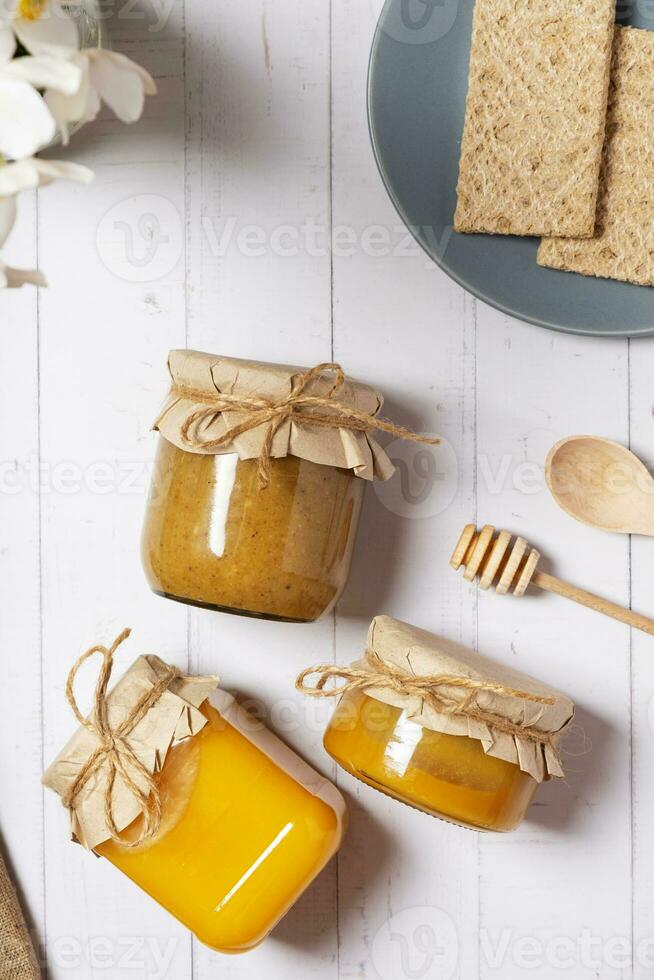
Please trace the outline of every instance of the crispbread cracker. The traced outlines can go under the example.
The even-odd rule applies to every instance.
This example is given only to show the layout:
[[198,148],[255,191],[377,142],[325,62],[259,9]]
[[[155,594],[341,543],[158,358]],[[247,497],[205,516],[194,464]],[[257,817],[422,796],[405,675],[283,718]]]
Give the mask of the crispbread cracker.
[[477,0],[474,15],[468,93],[457,190],[458,200],[454,222],[455,231],[524,235],[591,236],[594,228],[615,10],[614,0]]
[[600,277],[618,279],[644,285],[654,285],[654,33],[632,28],[616,28],[607,118],[606,135],[601,172],[595,239],[551,239],[541,242],[537,259],[539,265]]

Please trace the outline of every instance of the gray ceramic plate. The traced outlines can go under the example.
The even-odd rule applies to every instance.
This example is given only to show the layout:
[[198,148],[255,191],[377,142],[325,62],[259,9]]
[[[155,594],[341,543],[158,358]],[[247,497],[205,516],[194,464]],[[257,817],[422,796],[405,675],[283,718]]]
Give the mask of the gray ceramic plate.
[[[458,161],[466,95],[473,0],[386,0],[373,44],[369,77],[369,116],[372,141],[380,171],[394,205],[421,245],[440,267],[473,294],[506,313],[541,326],[570,333],[606,336],[654,335],[654,289],[545,269],[535,265],[538,240],[505,236],[460,235],[452,231]],[[619,22],[644,27],[633,3],[629,18],[622,16]]]

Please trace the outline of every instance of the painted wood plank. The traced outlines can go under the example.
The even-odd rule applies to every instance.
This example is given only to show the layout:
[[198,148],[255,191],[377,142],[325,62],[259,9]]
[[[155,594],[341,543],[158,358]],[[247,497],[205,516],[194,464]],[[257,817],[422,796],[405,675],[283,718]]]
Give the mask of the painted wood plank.
[[[365,117],[365,94],[368,54],[375,24],[373,6],[344,0],[333,7],[334,226],[337,230],[334,269],[335,357],[352,373],[378,385],[387,397],[385,415],[421,431],[438,431],[448,440],[441,451],[394,443],[390,454],[398,461],[398,472],[389,484],[369,491],[351,585],[339,608],[336,652],[337,662],[348,662],[362,654],[369,620],[382,611],[471,644],[474,639],[476,601],[446,569],[455,527],[475,509],[474,446],[475,390],[475,303],[428,261],[403,228],[386,195],[372,159]],[[340,977],[399,979],[415,975],[469,978],[477,972],[477,837],[405,807],[342,775],[338,782],[353,799],[351,832],[339,864]]]
[[[3,746],[0,760],[0,847],[4,846],[8,867],[12,869],[36,943],[43,942],[45,927],[45,904],[43,866],[43,804],[39,778],[42,771],[40,577],[40,529],[38,479],[39,439],[38,366],[38,294],[30,288],[3,293],[0,322],[4,351],[0,361],[0,416],[5,422],[0,428],[0,591],[3,600],[0,618],[0,644],[4,676],[0,691],[0,738]],[[20,268],[37,266],[36,230],[37,226],[37,196],[26,195],[20,200],[19,218],[2,258]],[[25,833],[25,814],[29,814],[29,833]]]
[[[522,828],[509,837],[483,837],[480,852],[480,977],[550,977],[568,961],[575,978],[611,978],[629,975],[612,967],[612,940],[631,935],[631,882],[629,734],[629,632],[624,626],[556,597],[533,592],[520,599],[488,592],[479,596],[479,649],[566,691],[577,703],[576,728],[568,743],[566,780],[542,786]],[[542,469],[548,449],[561,437],[578,432],[596,433],[624,440],[628,432],[627,351],[625,342],[581,339],[535,330],[480,305],[477,358],[477,438],[479,465],[479,520],[522,534],[543,553],[544,568],[619,602],[628,601],[629,556],[626,540],[602,535],[572,520],[555,505],[544,483]]]
[[[50,761],[73,730],[73,720],[63,694],[68,667],[85,648],[96,642],[110,642],[125,624],[134,627],[133,639],[117,659],[121,673],[140,652],[153,652],[186,667],[186,618],[182,610],[162,604],[148,591],[139,562],[139,536],[152,453],[150,427],[163,387],[158,371],[170,347],[183,344],[185,333],[183,209],[184,199],[184,112],[183,43],[179,40],[160,49],[154,40],[135,53],[157,77],[161,96],[147,104],[146,115],[139,125],[128,129],[105,114],[96,127],[84,129],[68,154],[96,169],[93,188],[60,186],[42,196],[39,249],[53,286],[41,297],[41,450],[52,485],[42,484],[43,659],[45,758]],[[46,799],[46,916],[50,975],[55,978],[121,978],[133,969],[135,977],[191,977],[191,941],[187,932],[112,867],[68,843],[66,816],[53,794]],[[80,684],[80,699],[87,705],[94,672],[87,670]],[[147,30],[146,22],[133,22],[132,32]]]
[[[308,229],[318,228],[323,239],[329,225],[329,23],[327,6],[319,0],[281,5],[264,0],[248,3],[228,2],[215,9],[200,0],[186,0],[187,168],[188,346],[216,353],[310,365],[331,359],[331,264],[326,242],[307,246]],[[277,733],[322,771],[329,770],[321,747],[322,726],[311,720],[314,708],[293,691],[294,678],[306,664],[332,658],[333,620],[310,626],[272,624],[195,610],[191,612],[191,658],[196,670],[221,672],[225,686],[247,703],[251,699]],[[223,957],[195,944],[195,977],[209,977],[217,971],[230,980],[267,974],[289,978],[337,978],[336,862],[332,862],[264,944],[246,956]]]
[[[654,892],[651,885],[654,875],[654,857],[650,843],[651,816],[654,805],[654,792],[651,776],[654,753],[654,647],[651,638],[634,630],[632,634],[632,726],[631,735],[632,757],[632,856],[634,872],[633,895],[633,980],[646,980],[654,969]],[[651,388],[651,376],[654,353],[654,340],[630,341],[630,447],[645,463],[650,470],[654,467],[653,420],[654,409]],[[651,587],[654,565],[651,539],[635,536],[631,541],[632,574],[631,595],[632,607],[648,615],[654,615]]]

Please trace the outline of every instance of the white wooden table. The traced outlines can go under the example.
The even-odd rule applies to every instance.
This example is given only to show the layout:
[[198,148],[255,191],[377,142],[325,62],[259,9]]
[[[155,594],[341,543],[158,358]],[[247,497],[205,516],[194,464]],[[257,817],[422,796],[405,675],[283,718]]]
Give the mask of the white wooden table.
[[[28,266],[37,260],[52,282],[49,290],[0,296],[0,644],[0,826],[54,980],[209,980],[329,980],[651,978],[654,974],[654,855],[649,832],[654,802],[654,647],[651,639],[555,597],[533,594],[519,601],[480,593],[452,573],[446,560],[464,522],[480,519],[527,534],[570,580],[651,614],[654,544],[596,533],[573,522],[553,505],[541,473],[547,449],[563,435],[589,431],[623,441],[653,464],[654,341],[576,340],[512,321],[476,301],[429,263],[403,232],[374,167],[365,120],[366,65],[379,0],[171,0],[138,0],[112,22],[114,45],[150,67],[161,89],[140,125],[127,129],[108,116],[76,140],[67,153],[97,170],[92,187],[58,185],[24,204],[8,258]],[[63,688],[71,661],[92,642],[111,640],[126,623],[136,631],[125,662],[148,650],[193,670],[220,671],[228,688],[264,703],[274,728],[338,783],[350,801],[351,827],[341,853],[265,944],[247,956],[225,958],[209,952],[108,865],[67,842],[67,818],[57,799],[40,788],[41,771],[73,730]],[[310,627],[273,625],[196,611],[151,596],[139,566],[139,532],[154,441],[149,428],[165,386],[167,350],[185,346],[239,356],[312,364],[333,358],[386,392],[388,414],[400,422],[444,435],[449,443],[431,471],[424,450],[401,450],[403,476],[381,494],[369,493],[351,584],[336,615]],[[293,692],[292,679],[309,662],[352,660],[361,651],[367,623],[384,611],[470,644],[565,689],[578,703],[577,727],[567,746],[567,780],[543,786],[522,828],[511,836],[477,835],[412,812],[337,772],[320,747],[328,707],[306,703]]]

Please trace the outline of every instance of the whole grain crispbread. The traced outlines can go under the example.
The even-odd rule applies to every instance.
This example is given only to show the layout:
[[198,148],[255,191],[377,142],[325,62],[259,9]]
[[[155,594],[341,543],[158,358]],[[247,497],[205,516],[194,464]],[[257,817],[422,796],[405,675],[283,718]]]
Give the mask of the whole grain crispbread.
[[589,236],[593,234],[604,127],[615,8],[614,0],[477,0],[474,13],[468,94],[461,151],[454,227],[456,231],[524,235]]
[[547,239],[540,244],[537,260],[540,265],[593,276],[623,280],[643,285],[654,285],[654,32],[633,28],[616,28],[604,149],[601,169],[595,238],[589,239]]

